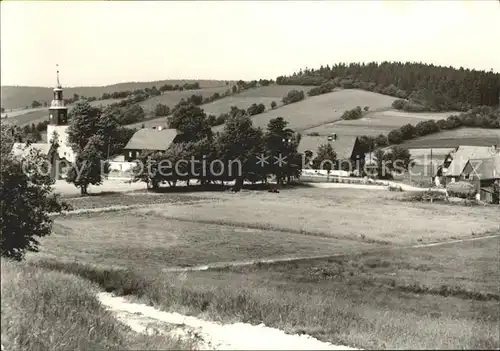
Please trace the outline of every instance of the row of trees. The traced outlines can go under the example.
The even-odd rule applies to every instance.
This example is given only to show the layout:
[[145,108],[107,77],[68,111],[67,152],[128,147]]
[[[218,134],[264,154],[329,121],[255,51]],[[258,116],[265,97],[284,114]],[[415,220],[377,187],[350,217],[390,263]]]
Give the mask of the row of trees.
[[[266,131],[253,127],[251,119],[245,110],[233,108],[224,124],[224,128],[221,132],[214,134],[210,127],[209,118],[202,109],[191,103],[185,102],[175,110],[169,120],[169,128],[174,128],[180,131],[184,136],[181,142],[171,145],[165,152],[145,153],[140,154],[140,164],[150,166],[137,168],[135,181],[143,181],[155,187],[161,182],[167,182],[174,187],[177,181],[197,179],[202,183],[218,181],[236,181],[236,187],[240,188],[245,180],[267,182],[267,175],[275,175],[279,183],[289,180],[295,176],[299,176],[301,168],[301,157],[297,150],[300,138],[287,128],[287,122],[281,117],[271,120]],[[274,157],[281,154],[286,160],[286,164],[276,165]],[[260,155],[268,156],[267,163],[258,163]],[[181,160],[191,160],[179,168],[174,166]]]
[[277,84],[284,85],[313,85],[320,86],[326,83],[344,88],[355,88],[382,93],[404,99],[417,96],[422,99],[426,108],[437,110],[455,110],[466,111],[473,107],[484,105],[495,106],[499,105],[500,89],[500,74],[498,73],[460,68],[447,67],[411,62],[372,62],[366,63],[336,64],[332,66],[322,66],[318,69],[305,69],[288,76],[281,76],[276,79]]

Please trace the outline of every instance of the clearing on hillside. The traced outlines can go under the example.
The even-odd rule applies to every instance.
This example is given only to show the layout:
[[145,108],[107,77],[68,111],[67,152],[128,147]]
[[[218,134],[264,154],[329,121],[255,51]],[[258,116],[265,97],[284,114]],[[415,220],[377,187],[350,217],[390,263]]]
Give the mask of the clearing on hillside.
[[[288,127],[297,131],[303,131],[321,125],[339,120],[342,114],[346,111],[354,108],[359,105],[360,107],[368,106],[372,109],[381,109],[385,108],[390,109],[392,103],[396,98],[376,93],[353,89],[347,89],[316,96],[308,97],[304,100],[299,102],[283,106],[278,109],[265,112],[258,115],[252,116],[253,126],[265,128],[270,120],[277,117],[282,117],[289,122]],[[224,126],[216,126],[213,130],[221,130]],[[303,89],[305,93],[310,89]]]
[[223,113],[228,113],[232,105],[245,110],[254,103],[259,104],[261,103],[265,105],[266,111],[271,110],[271,102],[275,101],[278,107],[283,106],[282,99],[290,90],[303,90],[305,93],[313,87],[307,86],[295,86],[271,85],[246,90],[240,93],[202,106],[207,114],[213,114],[217,116]]
[[380,134],[386,134],[392,130],[400,127],[406,124],[410,124],[415,125],[421,121],[445,119],[452,115],[458,114],[458,112],[415,113],[398,111],[390,108],[390,110],[369,112],[361,118],[357,120],[342,120],[320,126],[306,130],[303,134],[316,133],[320,135],[328,135],[335,133],[340,135],[359,136],[363,135],[376,136]]
[[468,128],[461,128],[453,130],[449,130],[421,137],[400,144],[405,147],[418,148],[454,148],[461,145],[480,146],[487,146],[500,145],[500,129]]

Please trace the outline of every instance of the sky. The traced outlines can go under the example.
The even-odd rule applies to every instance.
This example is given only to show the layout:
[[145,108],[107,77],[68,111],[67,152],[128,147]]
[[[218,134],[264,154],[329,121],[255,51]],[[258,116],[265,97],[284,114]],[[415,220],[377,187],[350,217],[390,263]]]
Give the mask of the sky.
[[61,83],[65,86],[96,86],[133,81],[150,81],[168,79],[192,79],[249,80],[286,75],[305,67],[313,68],[339,62],[398,61],[418,61],[440,65],[500,71],[500,4],[499,0],[435,1],[331,1],[186,1],[182,2],[166,1],[28,1],[1,1],[1,85],[54,86],[57,63],[61,73]]

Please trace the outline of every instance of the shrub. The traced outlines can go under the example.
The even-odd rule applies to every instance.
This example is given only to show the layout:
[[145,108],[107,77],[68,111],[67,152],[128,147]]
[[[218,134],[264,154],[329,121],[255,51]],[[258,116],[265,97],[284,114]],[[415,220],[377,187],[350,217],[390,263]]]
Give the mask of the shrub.
[[356,108],[346,111],[345,111],[341,117],[341,119],[346,120],[351,120],[358,119],[362,117],[362,110],[360,106],[357,106]]
[[475,196],[477,192],[474,186],[471,184],[467,182],[463,181],[458,181],[460,182],[456,182],[448,184],[446,188],[447,191],[449,196],[453,197],[457,197],[465,199],[474,199]]
[[305,97],[305,95],[303,91],[294,90],[290,90],[285,97],[283,97],[282,101],[285,105],[288,104],[294,103],[303,100]]

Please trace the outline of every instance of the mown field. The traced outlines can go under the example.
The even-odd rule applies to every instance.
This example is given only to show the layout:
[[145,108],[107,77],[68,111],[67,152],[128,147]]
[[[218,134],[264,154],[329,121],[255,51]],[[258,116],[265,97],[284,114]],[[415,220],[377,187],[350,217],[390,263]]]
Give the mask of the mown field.
[[416,148],[416,147],[449,148],[453,148],[462,145],[485,146],[500,145],[500,129],[467,128],[458,128],[460,129],[444,131],[422,137],[403,143],[402,146]]
[[[300,187],[275,194],[262,191],[196,193],[188,196],[169,194],[118,194],[69,200],[75,208],[94,208],[109,204],[112,198],[122,204],[128,204],[135,199],[138,204],[151,206],[112,212],[56,217],[53,235],[43,239],[41,253],[29,255],[29,264],[41,268],[76,274],[118,294],[132,294],[163,309],[219,321],[261,323],[295,333],[306,333],[325,341],[363,348],[467,348],[499,348],[499,330],[498,256],[500,240],[496,238],[445,244],[440,246],[407,249],[406,245],[457,239],[474,239],[485,233],[500,234],[497,207],[466,207],[438,204],[421,204],[398,201],[400,195],[395,193],[349,189],[326,190]],[[300,256],[337,255],[331,258],[174,274],[165,272],[164,268],[263,258]]]
[[275,101],[278,107],[283,106],[282,99],[290,90],[303,90],[305,93],[313,87],[307,86],[295,86],[271,85],[246,90],[234,96],[229,97],[207,104],[203,105],[203,108],[207,114],[213,114],[217,116],[222,113],[228,112],[232,106],[236,106],[239,108],[246,109],[254,103],[259,104],[261,103],[265,105],[266,110],[271,110],[271,102]]
[[[348,89],[306,98],[305,100],[295,103],[283,106],[278,109],[268,111],[252,117],[254,126],[265,128],[270,120],[277,117],[282,117],[289,122],[289,128],[302,132],[309,129],[329,123],[340,120],[341,115],[346,111],[354,108],[359,105],[360,107],[368,106],[372,109],[389,109],[392,103],[396,98],[376,93],[353,89]],[[218,126],[213,129],[218,130],[223,127]],[[306,94],[309,89],[302,89]]]
[[357,120],[342,120],[326,124],[304,131],[304,134],[313,133],[317,133],[321,135],[328,135],[335,133],[342,135],[359,136],[363,135],[376,136],[380,134],[386,135],[392,130],[400,127],[406,124],[410,124],[415,125],[419,122],[432,119],[436,120],[445,119],[449,116],[456,114],[456,112],[436,113],[419,113],[403,112],[392,109],[384,111],[368,112],[365,116]]

